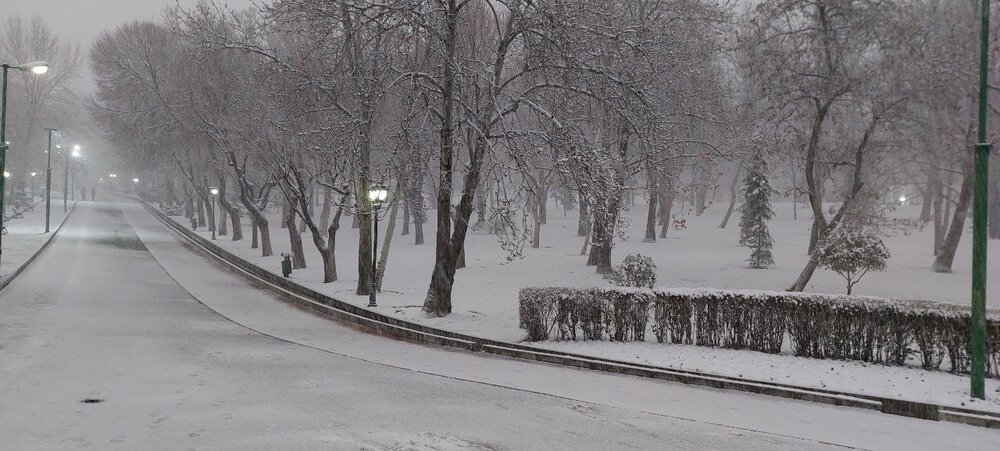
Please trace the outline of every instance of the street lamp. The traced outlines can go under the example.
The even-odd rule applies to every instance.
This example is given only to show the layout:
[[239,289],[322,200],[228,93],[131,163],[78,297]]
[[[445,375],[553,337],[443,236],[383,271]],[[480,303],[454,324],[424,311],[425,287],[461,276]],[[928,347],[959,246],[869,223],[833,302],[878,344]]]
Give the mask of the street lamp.
[[216,240],[215,216],[217,195],[219,194],[219,188],[212,187],[209,191],[212,197],[212,201],[210,211],[212,221],[210,221],[210,228],[212,235],[212,240]]
[[45,233],[50,233],[50,227],[51,197],[51,184],[52,168],[51,161],[52,153],[52,139],[53,133],[58,132],[58,130],[53,128],[47,128],[48,134],[48,143],[46,175],[46,212]]
[[388,194],[387,189],[381,185],[373,185],[369,188],[368,197],[373,209],[374,225],[373,230],[372,253],[371,280],[368,307],[376,307],[376,283],[378,228],[378,212],[382,204],[386,201]]
[[140,181],[140,179],[138,178],[133,178],[132,181],[134,184],[138,184]]
[[[48,64],[43,61],[39,61],[19,65],[1,64],[2,72],[2,95],[0,95],[0,170],[6,174],[5,165],[5,156],[7,148],[9,144],[6,140],[6,117],[8,74],[9,69],[13,68],[20,71],[27,71],[36,75],[40,75],[46,73],[48,69]],[[5,212],[4,199],[6,180],[7,176],[0,178],[0,229],[3,229],[3,213]],[[0,234],[0,256],[2,256],[2,234]]]
[[[80,152],[81,148],[77,143],[67,150],[66,157],[66,163],[64,175],[64,213],[68,211],[68,199],[70,190],[69,187],[69,177],[70,157],[78,158],[82,157]],[[62,145],[57,145],[56,148],[62,149]]]
[[978,138],[975,147],[974,170],[973,238],[972,273],[970,378],[971,394],[974,398],[985,399],[986,337],[986,314],[985,301],[986,297],[988,202],[989,162],[991,146],[987,141],[987,108],[989,54],[990,50],[989,35],[989,11],[990,5],[988,0],[980,0],[981,13],[978,122]]

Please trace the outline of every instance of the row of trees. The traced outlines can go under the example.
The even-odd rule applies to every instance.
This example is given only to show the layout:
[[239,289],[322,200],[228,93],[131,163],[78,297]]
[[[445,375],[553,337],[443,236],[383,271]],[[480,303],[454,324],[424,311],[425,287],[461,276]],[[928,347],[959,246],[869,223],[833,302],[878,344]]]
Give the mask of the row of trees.
[[[35,76],[15,70],[9,71],[6,132],[10,147],[6,154],[6,170],[12,176],[7,181],[4,195],[9,197],[16,192],[27,192],[44,184],[44,180],[32,180],[31,172],[43,178],[46,165],[47,137],[46,128],[57,128],[69,135],[82,136],[90,130],[85,116],[78,113],[85,110],[84,99],[71,89],[71,83],[79,74],[83,61],[79,47],[62,41],[49,29],[41,18],[26,19],[19,16],[12,16],[0,21],[0,61],[9,64],[18,64],[42,60],[49,62],[50,70],[43,76]],[[55,159],[54,164],[61,164],[62,159]],[[9,208],[12,203],[5,203]]]
[[[975,15],[972,1],[917,0],[905,7],[892,1],[766,0],[744,13],[706,0],[341,0],[279,0],[270,5],[237,12],[205,2],[192,9],[171,9],[162,22],[134,22],[102,35],[89,53],[98,88],[91,112],[128,161],[155,182],[165,201],[185,205],[189,214],[212,222],[210,187],[218,187],[223,220],[232,223],[232,239],[242,239],[242,215],[249,215],[253,246],[266,256],[272,254],[266,207],[279,203],[298,266],[304,265],[300,229],[306,229],[322,257],[326,283],[337,279],[336,239],[342,214],[354,215],[359,233],[357,294],[367,294],[373,277],[379,287],[390,250],[389,239],[372,266],[370,185],[386,185],[391,193],[387,237],[399,227],[422,245],[424,218],[435,215],[435,262],[423,307],[431,315],[451,312],[451,292],[470,228],[493,232],[513,259],[527,246],[539,247],[550,198],[580,211],[579,231],[590,264],[602,272],[611,271],[613,241],[623,233],[626,209],[641,188],[647,196],[646,242],[666,235],[675,202],[689,196],[699,214],[722,171],[731,172],[732,212],[741,171],[766,184],[767,168],[787,168],[796,196],[805,197],[814,216],[810,249],[837,228],[878,228],[901,186],[917,186],[936,202],[935,226],[948,231],[935,246],[941,271],[950,267],[968,208],[974,92],[972,78]],[[813,257],[791,288],[802,291],[819,262]],[[771,243],[765,229],[744,225],[753,243]],[[771,255],[758,252],[754,263],[766,267]],[[949,222],[940,205],[955,205]],[[958,194],[948,191],[960,181]]]

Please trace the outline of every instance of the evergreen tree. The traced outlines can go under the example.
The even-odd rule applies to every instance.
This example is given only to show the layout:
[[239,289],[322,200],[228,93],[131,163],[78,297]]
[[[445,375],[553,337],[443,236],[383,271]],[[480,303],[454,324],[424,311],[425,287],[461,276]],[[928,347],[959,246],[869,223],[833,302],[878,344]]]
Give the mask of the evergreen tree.
[[771,252],[772,242],[766,222],[772,218],[774,213],[770,205],[770,198],[774,190],[770,185],[766,176],[767,165],[763,158],[758,155],[754,158],[745,178],[742,190],[745,200],[741,208],[740,229],[741,227],[740,245],[750,247],[752,251],[748,260],[751,268],[765,268],[773,263],[773,257]]

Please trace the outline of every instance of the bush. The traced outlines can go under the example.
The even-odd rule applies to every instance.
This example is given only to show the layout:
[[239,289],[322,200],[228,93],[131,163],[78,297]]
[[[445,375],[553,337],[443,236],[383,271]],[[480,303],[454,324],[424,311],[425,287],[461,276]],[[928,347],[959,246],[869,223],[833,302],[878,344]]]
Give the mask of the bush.
[[630,287],[651,288],[655,285],[656,279],[656,264],[651,258],[640,254],[626,256],[621,265],[611,271],[605,278],[615,285],[623,287]]
[[[918,301],[902,301],[867,297],[739,290],[607,288],[525,288],[520,291],[520,327],[527,331],[526,341],[559,340],[578,340],[644,341],[647,325],[660,343],[690,344],[777,353],[786,348],[796,356],[828,359],[855,360],[901,366],[912,356],[925,369],[940,369],[946,358],[952,371],[968,372],[970,310],[964,306]],[[988,315],[988,373],[1000,378],[1000,315],[992,310]]]
[[855,285],[870,271],[884,271],[890,255],[888,250],[880,238],[872,233],[851,229],[838,228],[822,240],[814,251],[814,256],[819,266],[832,270],[843,277],[847,283],[847,294],[850,295]]

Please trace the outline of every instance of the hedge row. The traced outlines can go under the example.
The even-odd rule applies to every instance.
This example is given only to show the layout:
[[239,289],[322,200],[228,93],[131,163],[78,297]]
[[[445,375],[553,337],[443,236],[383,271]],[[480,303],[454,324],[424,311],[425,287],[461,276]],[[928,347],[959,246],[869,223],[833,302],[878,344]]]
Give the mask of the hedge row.
[[[645,341],[647,329],[654,334],[658,342],[752,350],[776,354],[787,348],[796,356],[830,359],[854,360],[903,366],[912,356],[924,369],[940,369],[946,359],[949,370],[967,372],[969,367],[970,317],[968,307],[922,301],[902,301],[867,297],[739,290],[602,288],[578,289],[562,288],[525,288],[520,291],[520,327],[527,331],[527,341],[558,340],[578,340]],[[990,310],[987,320],[987,365],[990,376],[1000,377],[1000,314]]]

